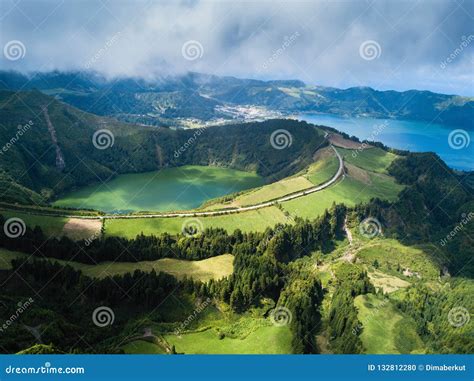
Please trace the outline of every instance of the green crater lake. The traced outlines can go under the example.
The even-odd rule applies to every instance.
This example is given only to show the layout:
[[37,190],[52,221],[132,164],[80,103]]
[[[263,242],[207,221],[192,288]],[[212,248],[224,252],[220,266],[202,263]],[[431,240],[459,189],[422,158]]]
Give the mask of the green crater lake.
[[134,174],[128,174],[120,175],[105,183],[95,184],[81,188],[65,195],[52,204],[59,207],[89,208],[111,213],[141,211],[163,211],[186,210],[197,208],[204,202],[210,199],[246,189],[257,187],[263,184],[262,178],[256,174],[227,168],[199,166],[185,166],[174,168],[169,168],[158,171]]

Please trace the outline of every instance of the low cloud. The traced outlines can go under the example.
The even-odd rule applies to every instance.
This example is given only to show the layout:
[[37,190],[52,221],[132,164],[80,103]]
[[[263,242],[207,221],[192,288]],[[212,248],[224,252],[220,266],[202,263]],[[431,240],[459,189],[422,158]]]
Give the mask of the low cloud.
[[[0,3],[2,8],[1,35],[0,40],[2,48],[11,40],[19,40],[26,46],[26,54],[22,59],[11,61],[2,57],[1,68],[24,71],[45,70],[80,70],[86,68],[98,71],[110,77],[127,75],[148,78],[191,71],[213,74],[268,79],[296,78],[311,84],[340,87],[367,86],[383,89],[391,88],[398,89],[419,88],[442,92],[472,95],[473,82],[472,67],[474,56],[471,44],[448,65],[440,66],[466,38],[474,34],[472,28],[473,2],[429,1],[326,2],[230,1],[195,1],[167,2],[147,1],[9,1],[5,0]],[[365,41],[376,41],[380,48],[380,54],[373,60],[361,58],[360,47]],[[189,41],[198,41],[202,46],[202,54],[191,60],[183,57],[182,46]],[[274,54],[285,45],[282,53]],[[291,45],[284,43],[292,37]]]

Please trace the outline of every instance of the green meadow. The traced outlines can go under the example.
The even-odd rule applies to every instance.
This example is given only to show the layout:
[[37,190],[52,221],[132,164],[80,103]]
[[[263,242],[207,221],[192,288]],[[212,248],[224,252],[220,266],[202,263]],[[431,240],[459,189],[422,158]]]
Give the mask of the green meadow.
[[358,318],[363,327],[360,336],[367,354],[399,354],[424,353],[424,346],[422,341],[416,332],[416,323],[412,318],[402,315],[391,303],[388,299],[381,299],[372,294],[356,296],[354,303],[358,311]]
[[366,172],[364,179],[353,177],[349,174],[332,186],[321,191],[317,192],[292,200],[282,203],[283,209],[293,215],[311,219],[320,215],[334,203],[343,203],[348,206],[353,206],[362,202],[368,202],[372,198],[378,197],[382,199],[391,200],[395,200],[398,194],[404,187],[395,182],[394,179],[388,176],[379,174]]
[[[85,275],[94,278],[103,278],[108,276],[121,275],[128,273],[132,273],[136,270],[147,272],[154,270],[157,272],[164,272],[179,278],[185,277],[205,282],[211,279],[220,279],[233,273],[233,257],[230,253],[198,261],[191,261],[169,258],[165,258],[153,261],[129,262],[103,262],[97,265],[93,265],[54,259],[46,259],[52,261],[56,261],[64,265],[68,265],[81,272]],[[11,260],[16,258],[21,259],[28,259],[30,255],[22,253],[9,251],[4,249],[0,249],[0,270],[11,269]]]
[[426,246],[406,246],[394,239],[390,239],[386,238],[382,239],[376,238],[371,242],[363,246],[357,253],[357,257],[361,262],[371,266],[377,261],[377,268],[382,272],[406,279],[417,279],[432,280],[437,279],[440,273],[439,265],[435,262],[436,252],[434,247]]
[[[267,227],[271,227],[278,223],[285,223],[287,219],[282,211],[276,207],[270,207],[234,214],[204,217],[197,217],[202,225],[203,229],[219,227],[231,232],[237,229],[244,231],[264,231]],[[107,219],[105,222],[105,234],[109,236],[121,236],[129,238],[133,238],[140,233],[147,235],[158,235],[166,232],[170,234],[177,234],[182,232],[182,227],[190,217],[174,217],[172,218],[148,218],[126,219]]]
[[389,166],[398,156],[390,152],[385,151],[377,147],[368,148],[363,150],[351,150],[338,147],[337,150],[343,157],[345,162],[366,170],[379,173],[386,173]]
[[6,219],[15,217],[21,219],[28,227],[33,228],[37,226],[40,226],[45,234],[49,236],[58,236],[62,235],[64,226],[68,222],[68,218],[63,217],[49,216],[38,215],[16,211],[12,211],[0,210],[0,214],[4,216]]

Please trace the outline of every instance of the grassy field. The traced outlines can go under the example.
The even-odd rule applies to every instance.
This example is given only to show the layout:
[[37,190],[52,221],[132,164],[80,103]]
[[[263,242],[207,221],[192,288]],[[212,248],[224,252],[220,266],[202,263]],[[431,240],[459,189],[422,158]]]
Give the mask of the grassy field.
[[387,176],[363,171],[367,178],[363,180],[359,178],[348,176],[334,185],[321,191],[306,196],[282,203],[283,209],[287,211],[291,214],[311,219],[321,215],[325,209],[329,209],[333,203],[343,203],[348,206],[353,206],[358,203],[363,202],[368,202],[371,198],[376,197],[389,200],[394,200],[399,192],[403,187],[395,182],[393,178]]
[[176,351],[180,353],[195,354],[280,354],[291,353],[291,333],[288,327],[265,326],[263,325],[247,335],[245,338],[226,338],[220,339],[217,331],[212,328],[201,332],[185,334],[180,337],[173,335],[169,335],[165,336],[167,341],[176,347]]
[[123,346],[122,348],[126,354],[166,354],[163,348],[151,342],[146,341],[142,340],[135,340]]
[[363,326],[362,332],[360,336],[367,354],[396,354],[423,353],[423,343],[416,332],[416,327],[415,322],[412,318],[402,315],[396,310],[388,299],[382,300],[371,294],[357,296],[354,302],[358,312],[358,318]]
[[234,206],[244,206],[257,204],[284,196],[288,194],[312,187],[313,185],[306,177],[302,176],[295,177],[284,179],[249,192],[237,197],[231,205]]
[[37,215],[15,211],[0,210],[0,214],[6,218],[10,218],[14,217],[22,219],[27,226],[33,228],[36,226],[40,226],[45,234],[49,236],[59,236],[63,234],[63,229],[65,225],[68,221],[68,218],[47,216]]
[[[154,261],[145,261],[133,263],[129,262],[106,262],[96,265],[89,265],[76,262],[69,262],[61,260],[51,259],[65,265],[67,264],[80,271],[85,275],[94,278],[103,278],[107,276],[120,275],[138,270],[149,272],[153,270],[170,274],[178,278],[191,277],[196,280],[205,281],[212,279],[220,279],[233,273],[233,256],[229,254],[223,255],[198,261],[190,261],[167,258],[161,259]],[[11,268],[11,260],[15,258],[21,258],[25,259],[29,257],[27,254],[9,251],[4,249],[0,249],[0,270]]]
[[204,201],[242,190],[256,187],[262,185],[262,179],[255,173],[240,171],[227,168],[206,166],[185,166],[174,168],[169,168],[158,171],[144,173],[119,175],[105,184],[94,184],[70,193],[57,200],[54,205],[62,207],[91,208],[108,212],[121,211],[162,211],[187,210],[199,207]]
[[[276,207],[272,207],[236,214],[198,218],[204,228],[221,227],[232,233],[236,228],[245,231],[262,231],[278,223],[287,223],[288,219],[284,213],[311,219],[319,216],[334,203],[343,203],[350,207],[361,202],[368,202],[373,196],[393,201],[404,186],[395,183],[394,179],[382,173],[396,156],[376,148],[359,151],[337,148],[345,156],[347,173],[344,179],[329,188],[282,204],[283,211]],[[261,181],[255,174],[214,167],[187,166],[158,172],[120,176],[112,181],[99,192],[81,190],[77,192],[85,192],[107,210],[114,203],[113,209],[130,210],[130,206],[134,204],[133,209],[179,209],[185,206],[190,207],[199,197],[199,204],[208,197],[214,197],[218,194],[226,194],[248,186],[252,182]],[[329,179],[337,171],[338,161],[332,150],[326,149],[320,155],[316,162],[298,175],[242,194],[228,204],[214,204],[207,207],[213,209],[217,207],[230,206],[236,207],[259,203],[313,186]],[[141,233],[146,235],[167,233],[172,234],[180,233],[187,218],[170,218],[116,219],[107,219],[104,224],[105,235],[132,238]],[[79,223],[58,217],[45,217],[7,211],[6,216],[17,215],[31,226],[39,224],[44,228],[47,234],[59,236],[65,234],[75,239],[88,237],[98,230],[98,226],[79,226]],[[186,192],[179,194],[180,186],[186,187]],[[80,194],[71,198],[77,200],[82,199]],[[130,194],[133,190],[137,191],[136,197]],[[58,204],[69,203],[65,200],[61,200]],[[114,199],[118,194],[121,200]],[[154,208],[148,208],[152,203]],[[198,185],[194,184],[198,178]]]
[[398,156],[392,153],[388,152],[376,147],[362,150],[351,150],[337,147],[339,153],[343,156],[345,162],[352,164],[360,168],[370,171],[380,173],[386,173],[388,168],[392,161],[398,157]]
[[252,309],[243,315],[236,314],[228,310],[222,311],[210,306],[201,316],[199,320],[195,322],[185,331],[177,335],[173,333],[164,336],[168,343],[176,346],[176,352],[192,354],[206,353],[213,354],[251,354],[266,353],[270,354],[285,353],[291,353],[291,343],[292,335],[289,326],[278,327],[272,324],[269,318],[262,317],[266,308]]
[[[267,227],[272,226],[280,222],[283,223],[287,220],[283,212],[276,207],[270,207],[262,209],[235,214],[198,218],[204,228],[219,227],[226,229],[229,233],[237,229],[244,231],[264,231]],[[182,232],[182,226],[188,218],[184,217],[178,217],[174,218],[153,218],[131,219],[109,219],[105,221],[105,234],[111,236],[123,236],[129,238],[133,238],[142,232],[146,235],[158,235],[166,232],[172,234],[177,234]]]
[[368,275],[372,284],[377,288],[382,288],[384,293],[391,293],[397,291],[402,288],[406,288],[406,287],[410,286],[410,283],[402,279],[395,276],[389,275],[376,270],[372,270],[368,272]]
[[[433,259],[433,255],[428,247],[419,247],[405,246],[396,240],[392,239],[379,239],[377,238],[357,252],[357,258],[362,262],[372,267],[377,260],[379,270],[385,273],[399,277],[403,279],[419,279],[428,280],[437,279],[440,272],[439,267]],[[409,270],[404,274],[404,270]]]
[[318,161],[310,166],[304,176],[314,185],[319,185],[327,181],[333,177],[336,173],[339,167],[339,161],[333,151],[329,147],[329,151],[327,151],[327,156]]

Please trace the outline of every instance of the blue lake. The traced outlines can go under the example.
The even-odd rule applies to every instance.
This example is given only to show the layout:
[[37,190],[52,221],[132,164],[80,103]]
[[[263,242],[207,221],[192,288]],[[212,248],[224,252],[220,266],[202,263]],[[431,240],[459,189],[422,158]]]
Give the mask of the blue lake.
[[[367,139],[381,142],[389,147],[416,152],[424,152],[429,151],[437,153],[450,167],[462,170],[474,170],[474,140],[467,144],[461,144],[464,148],[456,149],[451,147],[448,140],[449,134],[457,127],[420,122],[385,119],[361,118],[346,118],[329,114],[301,114],[297,118],[311,123],[332,127],[340,131],[356,136],[361,140]],[[469,141],[474,139],[474,135],[473,131],[468,131],[463,135]]]

